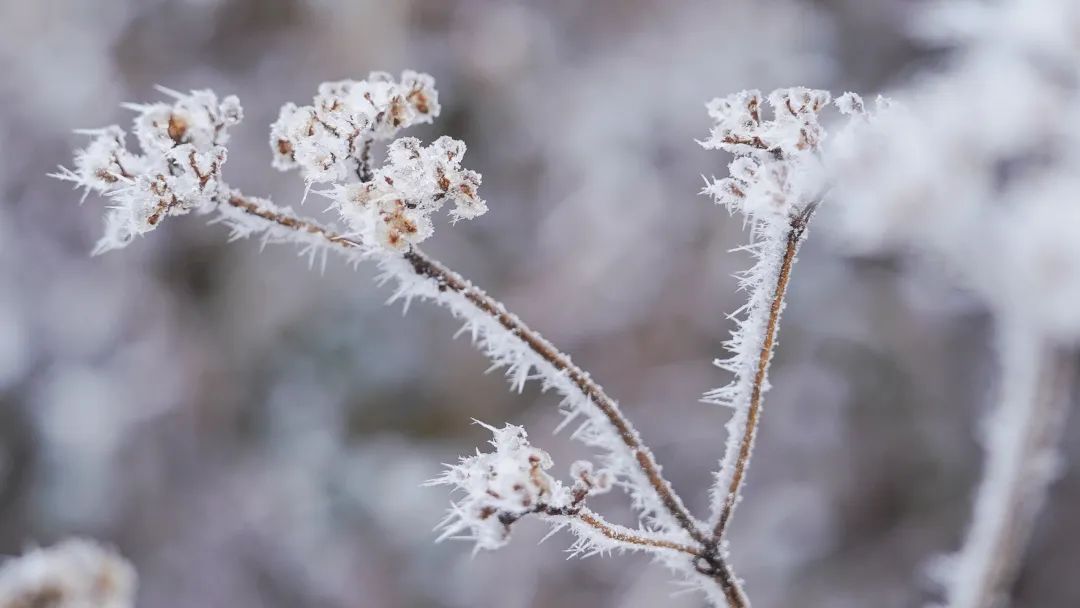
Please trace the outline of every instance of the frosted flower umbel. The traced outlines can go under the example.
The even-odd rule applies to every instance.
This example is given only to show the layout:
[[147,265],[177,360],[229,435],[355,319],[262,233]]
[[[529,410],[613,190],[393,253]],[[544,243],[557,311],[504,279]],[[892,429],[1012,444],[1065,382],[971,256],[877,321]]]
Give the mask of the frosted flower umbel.
[[161,90],[174,98],[173,104],[126,104],[137,113],[133,123],[141,152],[137,153],[127,150],[126,132],[116,125],[97,130],[80,132],[93,137],[88,146],[76,152],[73,169],[61,168],[56,177],[73,182],[79,187],[108,196],[113,203],[105,217],[105,233],[96,246],[96,253],[124,247],[137,236],[153,230],[165,216],[186,214],[194,210],[211,208],[216,197],[225,190],[221,180],[221,169],[226,159],[227,130],[242,119],[242,110],[236,97],[230,96],[221,101],[211,91],[194,91],[184,94],[162,88]]
[[[729,166],[729,177],[708,182],[704,192],[729,209],[743,213],[751,220],[779,219],[787,222],[820,198],[821,183],[817,177],[817,155],[825,133],[819,122],[819,115],[830,103],[830,94],[826,91],[797,87],[775,90],[765,99],[758,90],[744,91],[710,101],[706,107],[715,124],[708,138],[700,142],[706,149],[718,149],[733,153],[736,157]],[[766,104],[771,110],[772,120],[765,118],[764,108]]]
[[418,124],[432,122],[439,114],[440,108],[433,78],[426,74],[405,70],[399,82],[386,72],[372,72],[366,80],[357,81],[351,80],[323,83],[311,105],[299,106],[290,103],[282,107],[278,119],[271,127],[271,144],[274,166],[280,170],[299,169],[308,184],[343,181],[354,169],[362,180],[369,178],[367,167],[370,143],[374,140],[391,140],[402,129]]
[[[396,284],[391,301],[427,300],[448,309],[496,369],[502,368],[516,391],[531,380],[560,395],[565,424],[579,424],[572,436],[596,451],[600,469],[583,460],[570,465],[571,482],[563,483],[548,473],[553,464],[548,454],[530,444],[521,426],[491,427],[493,451],[467,456],[431,484],[450,486],[458,494],[440,528],[444,537],[470,537],[480,550],[504,546],[514,521],[531,515],[577,536],[569,551],[576,556],[626,551],[645,552],[706,593],[715,605],[744,608],[750,604],[728,560],[725,526],[744,476],[766,374],[748,365],[769,363],[784,292],[797,249],[817,201],[807,178],[824,135],[816,117],[829,98],[824,92],[796,89],[779,90],[767,99],[776,117],[761,119],[762,96],[751,91],[712,104],[717,126],[706,145],[735,152],[730,179],[713,186],[732,210],[745,211],[760,240],[753,245],[760,261],[744,284],[753,290],[734,345],[736,383],[717,397],[736,408],[724,471],[718,476],[712,521],[695,518],[665,476],[657,459],[620,406],[589,373],[495,299],[417,246],[433,233],[433,214],[448,206],[450,221],[476,218],[488,210],[478,192],[482,176],[461,166],[466,144],[444,136],[427,145],[409,136],[389,142],[381,165],[371,163],[373,142],[393,139],[401,129],[432,120],[441,111],[431,77],[407,71],[398,79],[376,72],[366,80],[323,83],[310,106],[285,105],[270,131],[274,167],[298,172],[348,225],[346,231],[228,186],[221,175],[229,129],[242,115],[235,97],[219,101],[211,92],[173,93],[174,103],[138,106],[134,129],[141,150],[129,152],[123,131],[116,126],[88,133],[94,138],[58,176],[113,199],[99,250],[119,248],[158,225],[165,216],[204,211],[231,229],[231,237],[295,244],[312,262],[332,251],[351,263],[374,261],[382,281]],[[588,504],[588,498],[617,486],[625,490],[639,521],[634,528],[609,522]]]

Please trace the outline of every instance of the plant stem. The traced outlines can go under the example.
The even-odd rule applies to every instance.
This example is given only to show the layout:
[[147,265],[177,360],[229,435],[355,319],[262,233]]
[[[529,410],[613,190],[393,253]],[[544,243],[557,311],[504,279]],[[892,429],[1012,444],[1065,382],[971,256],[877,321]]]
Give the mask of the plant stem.
[[780,318],[792,269],[809,221],[817,207],[812,203],[790,222],[771,300],[764,334],[758,354],[747,411],[746,420],[738,446],[738,451],[734,464],[732,476],[728,485],[713,532],[714,539],[719,540],[723,537],[741,492],[749,465],[758,428],[769,367],[778,335]]

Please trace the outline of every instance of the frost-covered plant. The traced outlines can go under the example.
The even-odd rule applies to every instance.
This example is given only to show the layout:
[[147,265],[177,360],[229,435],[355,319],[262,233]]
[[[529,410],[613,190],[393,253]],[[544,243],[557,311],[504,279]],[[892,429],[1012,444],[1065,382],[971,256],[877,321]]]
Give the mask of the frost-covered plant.
[[935,3],[921,23],[921,33],[956,48],[946,67],[894,95],[898,103],[854,125],[841,136],[825,162],[833,183],[833,225],[846,243],[859,251],[908,250],[948,268],[985,303],[995,317],[1000,374],[996,407],[981,429],[987,460],[966,542],[958,554],[938,561],[949,607],[978,608],[1005,604],[1036,517],[1056,470],[1056,445],[1069,393],[1069,360],[1080,338],[1080,219],[1080,152],[1080,4],[1070,0]]
[[[830,105],[831,97],[827,91],[800,88],[779,89],[765,96],[753,89],[710,101],[706,107],[715,124],[708,138],[700,143],[706,148],[723,150],[733,154],[728,177],[708,182],[703,191],[732,212],[740,212],[751,227],[752,243],[744,248],[755,257],[755,265],[740,276],[740,288],[748,292],[747,304],[731,315],[738,323],[726,345],[730,355],[715,365],[734,374],[732,383],[706,393],[705,401],[730,407],[735,411],[727,425],[727,445],[712,491],[712,529],[718,541],[722,540],[734,508],[738,504],[754,444],[765,392],[768,388],[768,369],[775,347],[788,281],[808,224],[823,196],[821,157],[826,133],[819,120],[821,112]],[[861,98],[848,92],[834,102],[841,113],[854,117],[863,106]]]
[[114,551],[87,540],[71,539],[45,549],[31,549],[22,556],[9,558],[0,563],[0,606],[7,608],[131,608],[134,604],[136,577],[133,567]]
[[[513,522],[533,515],[576,534],[573,553],[585,555],[622,551],[646,552],[700,589],[718,606],[748,607],[749,601],[729,563],[724,534],[746,476],[788,281],[809,221],[822,197],[821,148],[826,136],[818,117],[831,101],[827,92],[798,88],[776,90],[766,98],[751,90],[708,104],[716,125],[704,146],[734,153],[729,177],[710,182],[704,190],[732,212],[741,212],[752,231],[755,264],[741,282],[750,295],[721,367],[735,373],[732,385],[708,393],[707,400],[734,408],[726,450],[713,492],[713,514],[706,523],[693,516],[662,474],[661,466],[613,398],[584,370],[491,297],[418,248],[433,232],[432,214],[451,202],[450,220],[474,219],[488,210],[479,195],[480,175],[461,166],[465,144],[445,136],[426,146],[411,136],[390,141],[382,167],[371,166],[371,146],[414,124],[432,121],[441,111],[431,77],[406,70],[398,82],[385,73],[373,73],[367,80],[324,83],[310,106],[286,105],[271,129],[272,164],[280,170],[298,169],[310,189],[328,199],[348,227],[341,231],[230,187],[222,175],[228,131],[243,115],[236,99],[198,90],[187,95],[169,91],[173,104],[132,105],[139,151],[129,151],[120,127],[85,132],[94,138],[57,177],[112,199],[98,252],[124,247],[169,216],[197,211],[229,225],[234,239],[259,235],[265,241],[295,242],[313,260],[335,250],[353,263],[371,259],[382,270],[381,281],[397,283],[392,300],[428,299],[447,308],[464,323],[463,329],[518,390],[531,378],[560,394],[564,424],[578,423],[573,436],[595,449],[597,465],[583,460],[572,464],[567,484],[548,472],[554,465],[547,453],[529,443],[521,426],[491,427],[493,451],[464,458],[431,483],[449,486],[459,494],[442,526],[442,537],[470,537],[479,551],[505,545]],[[636,528],[613,524],[587,506],[588,498],[617,486],[626,491],[640,519]],[[854,115],[860,99],[848,94],[840,99],[841,110]]]

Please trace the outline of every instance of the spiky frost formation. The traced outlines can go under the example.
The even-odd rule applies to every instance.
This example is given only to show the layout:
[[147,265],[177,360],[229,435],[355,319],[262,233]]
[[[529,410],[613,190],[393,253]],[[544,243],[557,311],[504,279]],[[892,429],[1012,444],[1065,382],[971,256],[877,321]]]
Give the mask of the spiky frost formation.
[[31,550],[19,557],[6,560],[0,566],[0,606],[7,608],[130,608],[134,605],[136,573],[130,564],[115,552],[89,540],[68,540],[49,548]]
[[495,549],[505,545],[509,535],[510,524],[524,515],[546,507],[559,508],[569,503],[569,496],[562,484],[545,472],[554,464],[547,453],[530,445],[525,430],[519,426],[507,424],[501,429],[484,425],[494,435],[490,442],[495,451],[462,458],[459,464],[452,466],[440,477],[431,481],[429,485],[447,485],[465,495],[451,506],[451,512],[441,526],[443,531],[441,538],[455,537],[468,530],[478,549]]

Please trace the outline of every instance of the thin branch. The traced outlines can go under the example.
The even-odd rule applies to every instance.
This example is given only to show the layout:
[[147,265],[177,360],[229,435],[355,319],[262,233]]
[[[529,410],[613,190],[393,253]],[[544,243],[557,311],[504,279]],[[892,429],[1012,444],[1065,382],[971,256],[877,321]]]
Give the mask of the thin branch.
[[697,547],[691,546],[608,522],[600,515],[585,507],[577,507],[567,512],[563,512],[559,510],[545,510],[540,512],[549,517],[566,517],[574,520],[592,529],[601,536],[622,545],[628,545],[632,548],[645,549],[658,549],[674,551],[684,553],[693,558],[699,557],[702,553]]
[[686,554],[692,558],[697,572],[715,580],[730,608],[746,608],[750,605],[738,579],[729,565],[720,555],[715,543],[708,543],[702,548],[687,545],[607,522],[603,517],[585,507],[581,506],[563,510],[544,507],[538,508],[537,512],[552,518],[565,517],[590,528],[605,538],[618,543],[625,548],[643,550],[669,550]]
[[810,204],[790,222],[787,230],[782,257],[777,272],[763,337],[759,350],[748,403],[745,422],[738,445],[731,476],[713,531],[714,538],[718,540],[722,538],[741,493],[750,461],[760,419],[763,397],[767,382],[768,369],[771,362],[779,328],[779,322],[792,269],[809,221],[816,208],[816,204]]
[[[661,468],[633,425],[620,411],[615,401],[583,370],[572,362],[570,358],[515,316],[507,311],[504,306],[458,274],[424,253],[415,246],[402,256],[415,275],[434,281],[440,292],[450,291],[461,295],[478,310],[495,321],[504,329],[522,341],[535,355],[548,364],[559,374],[564,374],[582,395],[602,413],[640,469],[666,510],[691,537],[700,543],[706,543],[709,539],[661,473]],[[289,229],[313,235],[340,249],[351,251],[364,248],[362,243],[331,231],[312,220],[297,217],[280,210],[268,208],[257,200],[234,193],[224,203],[247,214]]]
[[1035,522],[1057,470],[1057,451],[1074,373],[1071,354],[1045,340],[1038,329],[1025,324],[1005,321],[999,330],[998,347],[1002,363],[1002,377],[997,406],[986,425],[986,462],[984,475],[976,497],[971,527],[964,545],[951,569],[950,608],[987,608],[1000,605],[1008,595]]

